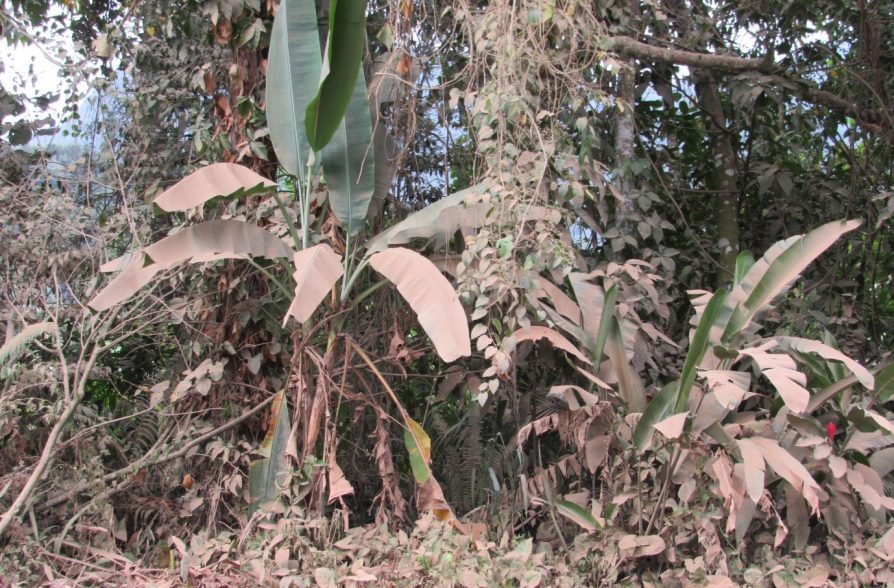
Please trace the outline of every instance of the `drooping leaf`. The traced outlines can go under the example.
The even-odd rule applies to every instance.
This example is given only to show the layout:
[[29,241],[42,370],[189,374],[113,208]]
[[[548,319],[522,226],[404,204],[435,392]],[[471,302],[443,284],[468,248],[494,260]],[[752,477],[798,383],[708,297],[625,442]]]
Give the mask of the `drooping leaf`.
[[[592,352],[594,363],[598,369],[605,347],[613,328],[615,304],[617,299],[618,293],[617,285],[612,285],[608,290],[605,295],[604,303],[601,310],[601,314],[598,328],[595,334],[595,340]],[[615,325],[620,335],[620,322]]]
[[690,392],[695,380],[697,366],[700,364],[708,347],[708,339],[719,309],[723,306],[726,296],[726,291],[721,289],[713,295],[703,312],[690,344],[681,374],[679,393],[675,406],[675,412],[680,412],[688,408]]
[[55,334],[57,329],[56,322],[41,322],[29,325],[5,342],[0,348],[0,367],[7,364],[14,362],[22,350],[30,343],[34,340],[46,334]]
[[561,399],[567,404],[570,410],[577,410],[586,406],[594,406],[599,402],[599,398],[593,394],[576,385],[560,385],[558,386],[552,386],[547,396]]
[[155,198],[153,202],[161,209],[168,212],[184,211],[199,206],[218,196],[244,197],[277,186],[274,182],[241,165],[229,163],[216,163],[199,169],[187,176]]
[[127,299],[152,280],[157,273],[185,261],[204,262],[229,258],[262,257],[271,258],[292,256],[292,249],[277,236],[255,225],[231,219],[211,221],[188,227],[145,248],[134,256],[126,268],[87,304],[95,310],[101,311],[112,307]]
[[431,339],[440,357],[448,362],[471,354],[471,344],[467,319],[456,292],[447,280],[430,261],[416,252],[403,248],[393,248],[373,254],[369,259],[370,265],[397,286],[398,290],[416,313],[420,324]]
[[778,345],[772,340],[759,346],[741,350],[740,353],[753,359],[763,374],[767,377],[777,390],[788,408],[797,413],[803,413],[807,410],[810,400],[810,393],[805,387],[807,383],[806,375],[798,371],[794,360],[790,355],[783,353],[768,353]]
[[[341,123],[355,92],[355,84],[357,80],[365,44],[366,0],[329,0],[329,18],[330,24],[327,48],[329,71],[319,86],[319,90],[307,107],[305,118],[305,127],[309,144],[318,153],[332,138]],[[365,82],[363,88],[363,104],[366,109]]]
[[611,316],[606,322],[609,331],[605,344],[605,352],[609,359],[617,377],[619,394],[630,412],[643,412],[646,407],[645,389],[640,378],[633,370],[628,358],[620,328],[619,319],[615,316]]
[[882,478],[884,478],[894,471],[894,447],[888,447],[874,452],[869,458],[870,467]]
[[750,437],[751,442],[757,446],[764,461],[772,468],[775,473],[790,483],[794,488],[798,490],[811,507],[814,514],[818,513],[819,505],[819,499],[826,496],[825,492],[821,489],[805,467],[786,450],[780,446],[775,440],[762,437]]
[[425,483],[419,486],[417,497],[417,508],[419,512],[432,512],[436,519],[440,521],[449,523],[461,533],[467,535],[472,534],[472,529],[459,521],[444,497],[443,491],[437,479],[431,474]]
[[378,215],[390,190],[397,171],[397,160],[400,150],[393,136],[388,132],[386,121],[382,114],[381,108],[383,104],[394,102],[408,91],[408,87],[394,70],[397,59],[390,51],[375,58],[372,65],[369,89],[369,105],[372,124],[373,142],[375,157],[375,176],[374,189],[368,213],[371,218]]
[[785,292],[790,285],[809,264],[830,246],[843,234],[857,228],[862,222],[858,220],[850,221],[835,221],[822,226],[804,235],[795,236],[776,243],[753,265],[738,285],[731,292],[729,298],[729,307],[734,309],[723,333],[721,340],[725,342],[748,325],[751,320],[778,296]]
[[295,269],[293,276],[296,286],[293,300],[284,318],[283,325],[287,323],[289,317],[294,317],[300,323],[307,321],[343,273],[340,256],[334,252],[328,244],[323,243],[295,253],[293,259]]
[[886,509],[890,511],[894,511],[894,499],[886,496],[883,482],[879,475],[871,468],[859,463],[854,465],[853,469],[849,469],[846,474],[848,483],[855,489],[864,502],[876,510]]
[[749,497],[756,504],[758,503],[765,487],[765,466],[760,447],[753,442],[750,438],[736,439],[736,442],[743,459],[746,488]]
[[272,28],[268,60],[266,96],[267,120],[271,141],[279,161],[285,170],[297,177],[303,185],[306,180],[308,159],[310,152],[305,126],[306,109],[316,94],[321,75],[322,63],[314,0],[290,0],[280,2]]
[[541,326],[533,326],[517,330],[513,335],[518,343],[525,341],[536,341],[540,339],[546,339],[556,348],[569,353],[583,362],[589,364],[590,362],[589,358],[569,340],[559,333],[547,327]]
[[343,471],[337,463],[334,452],[330,453],[327,468],[327,473],[329,488],[329,494],[327,503],[331,504],[343,496],[354,494],[354,488],[346,478]]
[[288,472],[287,453],[290,434],[289,411],[285,391],[281,390],[274,399],[271,405],[270,419],[265,437],[258,450],[262,457],[251,462],[249,466],[249,492],[251,500],[248,512],[253,512],[262,504],[278,498],[284,485],[288,480]]
[[[356,77],[356,83],[350,96],[350,103],[343,119],[322,151],[322,164],[329,195],[330,204],[336,217],[350,236],[356,235],[363,227],[375,186],[375,158],[371,142],[371,127],[364,76],[361,71]],[[341,2],[352,2],[357,0],[341,0]]]
[[534,274],[533,277],[540,289],[545,293],[548,300],[560,314],[576,325],[580,325],[581,319],[581,311],[577,304],[566,294],[559,288],[549,280],[539,275]]
[[590,275],[573,271],[568,277],[578,303],[582,317],[583,329],[592,340],[588,347],[592,347],[596,341],[599,331],[603,309],[605,305],[605,294],[602,287],[590,281]]

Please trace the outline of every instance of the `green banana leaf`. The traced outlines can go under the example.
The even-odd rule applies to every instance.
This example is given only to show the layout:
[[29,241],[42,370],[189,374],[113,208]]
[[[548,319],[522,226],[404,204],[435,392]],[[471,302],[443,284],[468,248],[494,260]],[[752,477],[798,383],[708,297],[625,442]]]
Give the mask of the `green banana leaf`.
[[752,266],[730,294],[727,307],[733,309],[722,335],[721,342],[726,344],[749,324],[753,318],[777,297],[786,291],[790,285],[809,264],[829,247],[843,234],[857,228],[861,223],[860,219],[849,221],[834,221],[818,228],[804,235],[795,236],[776,243],[758,260]]
[[364,77],[361,71],[356,77],[356,81],[348,109],[331,140],[323,149],[322,154],[323,171],[329,191],[329,199],[333,212],[348,234],[352,236],[357,234],[363,226],[374,190],[375,172],[375,158],[371,143],[372,131]]
[[249,514],[253,513],[262,504],[278,498],[281,493],[281,489],[288,481],[287,449],[290,433],[290,429],[288,404],[284,391],[278,392],[271,405],[271,419],[266,435],[258,451],[263,457],[251,462],[249,468],[249,489],[250,497]]
[[329,70],[319,87],[319,91],[307,107],[305,119],[305,128],[309,144],[319,153],[332,139],[352,102],[365,44],[366,12],[366,0],[331,0],[329,16],[330,24],[327,51]]
[[314,98],[321,77],[322,65],[320,41],[318,36],[316,11],[313,0],[283,0],[277,12],[272,29],[268,63],[266,96],[268,125],[271,142],[281,165],[291,174],[298,177],[302,185],[306,182],[308,157],[311,151],[305,128],[306,109]]

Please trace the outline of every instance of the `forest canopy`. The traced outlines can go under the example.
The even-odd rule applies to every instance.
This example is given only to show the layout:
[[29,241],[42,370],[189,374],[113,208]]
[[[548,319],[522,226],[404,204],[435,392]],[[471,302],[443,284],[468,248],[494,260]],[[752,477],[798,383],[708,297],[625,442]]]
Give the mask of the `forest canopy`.
[[[4,73],[0,86],[0,584],[318,585],[862,585],[891,583],[894,552],[894,229],[894,108],[894,3],[883,0],[597,0],[209,0],[174,3],[107,0],[4,0],[0,5]],[[46,81],[58,71],[58,88],[46,92]],[[17,57],[40,55],[29,67]]]

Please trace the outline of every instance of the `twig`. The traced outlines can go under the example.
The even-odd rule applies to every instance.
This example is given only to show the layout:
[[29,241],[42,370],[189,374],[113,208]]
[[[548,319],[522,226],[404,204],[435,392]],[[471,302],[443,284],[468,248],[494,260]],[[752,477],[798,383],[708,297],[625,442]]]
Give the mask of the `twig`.
[[37,509],[42,511],[67,501],[73,496],[98,484],[108,482],[125,475],[135,472],[148,465],[158,465],[184,456],[194,447],[245,421],[258,413],[271,403],[275,396],[271,396],[246,413],[204,434],[189,442],[176,452],[154,458],[149,454],[125,467],[105,475],[96,480],[80,484],[76,487],[49,499]]
[[[34,469],[13,503],[7,510],[0,519],[0,537],[2,537],[14,519],[18,516],[22,509],[29,500],[37,484],[52,461],[54,450],[65,429],[86,394],[86,383],[100,353],[101,347],[97,341],[86,363],[83,370],[77,370],[80,376],[76,390],[64,412],[59,418],[50,433],[45,444],[40,457]],[[108,321],[113,320],[117,312],[109,314]]]

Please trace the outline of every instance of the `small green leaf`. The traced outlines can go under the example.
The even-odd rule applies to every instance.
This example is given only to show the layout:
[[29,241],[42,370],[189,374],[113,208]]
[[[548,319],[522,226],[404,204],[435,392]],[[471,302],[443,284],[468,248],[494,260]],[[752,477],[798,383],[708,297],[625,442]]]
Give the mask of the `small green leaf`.
[[572,502],[564,500],[559,500],[554,503],[558,513],[567,518],[589,532],[593,532],[603,528],[599,522],[590,512],[578,505]]
[[377,35],[377,39],[390,51],[392,50],[393,42],[393,32],[389,24],[385,23],[383,27],[380,30]]
[[507,236],[500,239],[496,242],[496,247],[500,258],[504,259],[508,258],[511,254],[513,246],[513,240],[512,236]]
[[735,267],[734,279],[733,286],[738,285],[754,264],[755,260],[750,251],[742,251],[737,257]]

